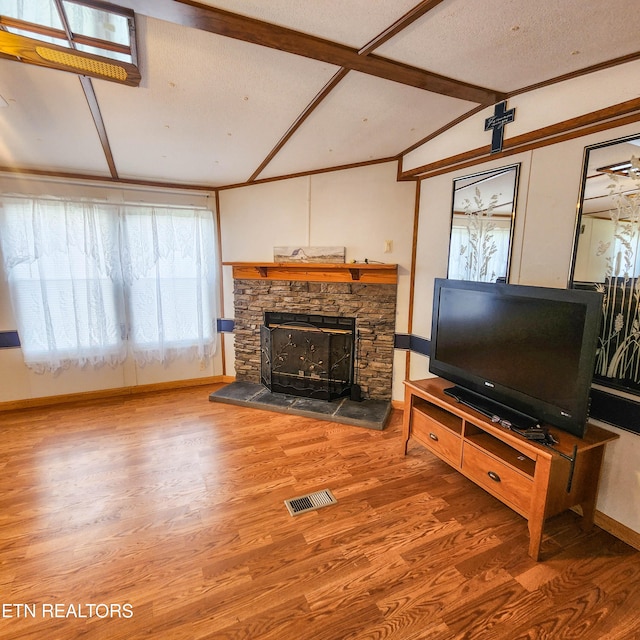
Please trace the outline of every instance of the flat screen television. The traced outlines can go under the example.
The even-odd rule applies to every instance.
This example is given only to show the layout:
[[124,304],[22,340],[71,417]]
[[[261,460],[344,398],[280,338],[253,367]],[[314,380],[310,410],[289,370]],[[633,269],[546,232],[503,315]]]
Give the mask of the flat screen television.
[[589,399],[601,319],[602,295],[594,291],[435,279],[429,371],[457,385],[448,393],[486,414],[523,429],[548,424],[583,438],[589,411]]

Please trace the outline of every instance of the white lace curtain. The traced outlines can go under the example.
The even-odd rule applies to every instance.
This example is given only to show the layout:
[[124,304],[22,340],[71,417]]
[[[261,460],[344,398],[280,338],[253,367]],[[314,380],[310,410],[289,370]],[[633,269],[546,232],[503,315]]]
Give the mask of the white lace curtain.
[[[474,243],[470,242],[470,231],[468,226],[459,226],[454,223],[451,230],[448,272],[448,279],[477,280],[495,282],[498,277],[506,277],[506,268],[508,264],[509,257],[510,229],[507,225],[503,226],[497,223],[492,223],[489,245],[491,248],[487,256],[479,255],[472,255],[474,250]],[[483,264],[486,258],[484,274],[479,274],[480,269],[479,264]]]
[[208,210],[134,205],[115,205],[101,202],[67,201],[45,198],[3,197],[0,212],[0,236],[4,265],[26,365],[39,372],[55,371],[73,364],[81,366],[122,363],[130,352],[139,365],[155,361],[167,363],[179,355],[206,361],[214,354],[217,340],[216,326],[217,310],[216,238],[212,213]]

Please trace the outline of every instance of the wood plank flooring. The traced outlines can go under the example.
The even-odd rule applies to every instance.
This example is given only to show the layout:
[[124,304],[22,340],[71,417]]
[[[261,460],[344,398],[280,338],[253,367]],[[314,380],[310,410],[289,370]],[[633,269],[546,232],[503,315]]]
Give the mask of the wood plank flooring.
[[[640,553],[598,528],[582,533],[577,515],[567,512],[546,523],[542,562],[536,564],[527,555],[528,527],[523,519],[424,450],[414,445],[406,458],[401,455],[401,412],[394,411],[386,431],[377,431],[207,401],[212,388],[197,388],[0,414],[0,640],[140,639],[181,640],[372,640],[390,638],[404,640],[636,640],[640,638]],[[331,489],[339,503],[306,514],[290,517],[283,500],[325,488]]]

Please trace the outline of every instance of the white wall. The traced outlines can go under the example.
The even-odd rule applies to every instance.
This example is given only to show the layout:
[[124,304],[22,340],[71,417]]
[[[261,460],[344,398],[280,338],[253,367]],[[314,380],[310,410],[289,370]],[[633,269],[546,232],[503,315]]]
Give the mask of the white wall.
[[[636,60],[628,63],[607,68],[596,73],[576,77],[560,83],[553,84],[508,98],[508,109],[515,108],[515,120],[505,127],[505,139],[511,138],[618,104],[638,98],[637,79],[640,69],[640,61]],[[457,154],[490,145],[490,134],[484,132],[485,119],[494,114],[493,106],[487,108],[406,155],[403,159],[403,169],[406,170],[432,163]]]
[[[515,225],[514,242],[510,281],[514,283],[565,288],[568,283],[571,265],[585,146],[639,133],[640,127],[638,123],[544,147],[497,161],[486,162],[471,169],[438,176],[422,181],[416,264],[415,297],[413,320],[413,333],[430,338],[431,300],[434,277],[446,277],[448,245],[443,239],[448,238],[453,178],[515,162],[522,162]],[[600,423],[604,427],[618,434],[621,438],[607,447],[597,508],[601,512],[640,534],[640,436]],[[428,377],[428,358],[413,354],[411,360],[410,378]],[[469,138],[468,125],[463,129],[469,149],[481,146],[477,139]]]
[[[398,294],[395,332],[407,333],[411,258],[416,185],[410,182],[396,182],[397,163],[378,164],[220,191],[220,209],[223,262],[273,260],[273,246],[345,246],[347,262],[367,260],[398,264]],[[225,302],[224,317],[233,318],[233,283],[230,266],[225,266],[223,282]],[[404,358],[396,358],[394,365],[394,399],[403,398]],[[231,376],[234,357],[230,340],[226,353],[227,371]],[[384,253],[386,240],[392,241],[392,252]]]

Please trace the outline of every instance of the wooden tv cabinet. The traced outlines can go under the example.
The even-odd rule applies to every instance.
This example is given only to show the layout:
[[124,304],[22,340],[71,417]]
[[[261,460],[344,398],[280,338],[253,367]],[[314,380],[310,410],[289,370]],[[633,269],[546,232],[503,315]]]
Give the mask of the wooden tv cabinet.
[[593,523],[601,467],[606,443],[616,439],[618,435],[592,424],[588,425],[585,435],[582,439],[552,427],[548,429],[559,443],[550,447],[534,442],[496,424],[482,414],[456,401],[444,393],[444,389],[454,384],[439,378],[432,378],[405,382],[405,396],[403,430],[403,449],[406,456],[409,440],[416,441],[528,520],[530,539],[529,554],[534,560],[539,560],[544,524],[546,519],[573,507],[581,506],[584,528],[590,527]]

